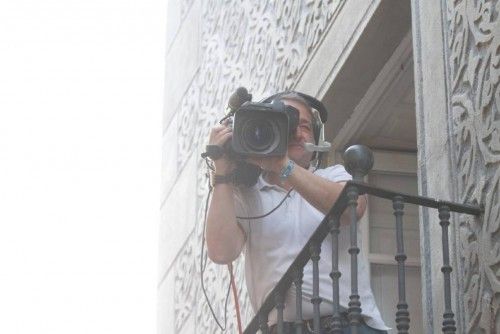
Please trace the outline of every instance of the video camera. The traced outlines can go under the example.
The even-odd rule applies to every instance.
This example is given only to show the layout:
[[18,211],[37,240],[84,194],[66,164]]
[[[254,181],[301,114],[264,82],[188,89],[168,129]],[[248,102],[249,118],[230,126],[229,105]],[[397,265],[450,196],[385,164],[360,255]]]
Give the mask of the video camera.
[[278,100],[275,100],[270,103],[261,103],[245,102],[234,112],[233,127],[233,134],[230,146],[229,155],[237,160],[241,158],[252,157],[281,156],[286,154],[288,145],[288,140],[296,131],[299,121],[299,113],[297,109]]
[[286,104],[279,98],[294,96],[299,96],[310,107],[319,113],[313,121],[314,143],[306,143],[304,148],[309,151],[314,152],[313,159],[316,159],[319,166],[322,153],[330,150],[330,144],[324,140],[323,125],[327,119],[327,110],[321,102],[313,97],[303,93],[290,91],[278,93],[267,98],[260,102],[251,102],[252,96],[244,87],[240,87],[229,98],[227,115],[218,122],[222,124],[225,120],[230,119],[233,129],[232,139],[223,147],[215,145],[207,145],[206,150],[202,155],[203,158],[210,157],[215,160],[226,154],[230,159],[235,161],[236,165],[231,181],[236,185],[242,185],[251,186],[255,184],[261,172],[260,168],[245,161],[249,157],[261,157],[284,156],[287,152],[289,138],[295,133],[299,122],[299,111],[292,106]]

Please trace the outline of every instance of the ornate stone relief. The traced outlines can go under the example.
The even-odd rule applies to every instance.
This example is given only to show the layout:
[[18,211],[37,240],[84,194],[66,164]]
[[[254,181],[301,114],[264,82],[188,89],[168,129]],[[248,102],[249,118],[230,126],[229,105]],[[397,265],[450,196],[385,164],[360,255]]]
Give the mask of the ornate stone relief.
[[196,273],[195,249],[196,249],[191,241],[192,237],[189,237],[186,246],[182,249],[180,254],[176,261],[174,269],[175,270],[174,283],[174,303],[175,325],[176,333],[179,333],[183,325],[191,314],[193,306],[193,301],[196,299],[197,285],[193,277],[189,275],[182,276],[177,273]]
[[181,20],[184,20],[191,6],[194,2],[194,0],[181,0],[180,7],[180,14]]
[[480,204],[485,206],[484,218],[476,219],[464,215],[460,220],[460,252],[464,278],[466,325],[466,333],[496,333],[500,325],[500,160],[500,92],[499,88],[500,70],[500,1],[474,0],[448,0],[447,5],[449,61],[451,80],[452,129],[456,168],[459,177],[458,192],[461,202]]
[[211,0],[203,3],[202,16],[202,61],[199,71],[181,102],[179,130],[180,138],[178,163],[181,168],[197,146],[204,146],[209,130],[216,120],[222,115],[229,96],[238,86],[243,85],[249,88],[255,97],[261,97],[279,90],[292,88],[315,48],[319,44],[335,13],[341,8],[344,1],[272,1],[255,2],[246,0],[222,1]]
[[[246,86],[255,97],[261,97],[277,91],[292,88],[337,13],[346,0],[307,0],[293,1],[271,0],[252,1],[248,0],[203,0],[201,42],[201,62],[199,70],[181,101],[179,113],[178,165],[180,172],[191,155],[201,153],[206,143],[210,129],[223,114],[227,99],[238,86]],[[175,292],[174,296],[175,328],[178,334],[187,320],[194,312],[197,333],[220,333],[205,301],[200,284],[200,252],[207,185],[204,162],[200,159],[198,163],[197,214],[198,220],[196,226],[176,260],[174,267]],[[209,261],[205,273],[204,282],[218,318],[223,320],[225,294],[227,290],[228,279],[226,267],[215,265]],[[237,261],[234,268],[240,298],[243,324],[248,323],[253,315],[245,287],[243,261]],[[231,297],[228,307],[228,333],[236,332],[234,310]],[[190,8],[192,0],[182,1],[182,8]]]

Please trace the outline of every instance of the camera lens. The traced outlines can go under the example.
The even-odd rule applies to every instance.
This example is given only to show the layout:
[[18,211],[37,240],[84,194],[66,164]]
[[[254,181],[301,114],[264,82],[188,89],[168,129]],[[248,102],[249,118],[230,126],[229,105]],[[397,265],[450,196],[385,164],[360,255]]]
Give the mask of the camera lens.
[[263,119],[256,119],[252,120],[248,120],[242,129],[242,133],[244,141],[249,148],[254,151],[259,152],[263,152],[268,150],[271,146],[275,146],[275,127],[272,123],[267,120]]

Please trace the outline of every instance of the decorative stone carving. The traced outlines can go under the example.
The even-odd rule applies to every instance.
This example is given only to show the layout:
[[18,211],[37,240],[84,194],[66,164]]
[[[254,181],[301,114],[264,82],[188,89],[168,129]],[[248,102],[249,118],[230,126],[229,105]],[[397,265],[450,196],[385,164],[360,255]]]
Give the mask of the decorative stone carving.
[[179,113],[178,130],[178,140],[177,144],[178,148],[178,170],[180,174],[185,164],[188,160],[192,153],[192,150],[197,141],[194,135],[199,116],[198,112],[200,103],[199,96],[200,91],[198,87],[192,85],[188,90],[187,95],[189,98],[183,97]]
[[194,0],[181,0],[180,8],[181,8],[180,14],[181,20],[184,20],[191,6],[194,2]]
[[209,130],[216,120],[223,114],[227,99],[237,86],[246,85],[257,98],[281,90],[292,88],[311,55],[331,23],[334,15],[345,1],[268,1],[254,2],[241,0],[237,1],[211,1],[203,2],[202,15],[203,19],[202,30],[202,61],[199,72],[182,100],[179,130],[179,166],[182,167],[196,147],[203,146]]
[[[195,278],[193,274],[196,273],[195,264],[195,260],[193,244],[188,240],[186,246],[181,251],[181,253],[177,259],[175,264],[174,285],[174,305],[175,325],[176,333],[180,333],[180,330],[192,311],[193,306],[195,305],[197,285],[196,286]],[[191,275],[186,275],[186,273],[191,273]]]
[[466,333],[496,333],[500,325],[500,161],[500,92],[499,88],[500,70],[500,1],[474,0],[448,0],[447,6],[449,62],[451,79],[452,128],[456,167],[459,177],[458,192],[460,201],[485,205],[484,217],[479,220],[464,215],[460,217],[460,251],[465,293]]
[[[179,112],[178,136],[178,170],[181,171],[191,155],[201,153],[204,149],[210,129],[223,114],[227,99],[237,86],[246,86],[255,97],[261,97],[277,91],[292,88],[339,10],[345,2],[340,0],[307,0],[293,1],[271,0],[252,1],[246,0],[203,0],[201,49],[202,61],[198,72],[182,99]],[[203,229],[205,202],[208,191],[204,162],[199,158],[197,181],[197,196],[198,222],[177,259],[174,268],[175,294],[174,298],[175,326],[176,332],[180,332],[187,317],[195,311],[197,333],[221,333],[211,314],[200,286],[200,252]],[[223,322],[224,304],[228,283],[227,267],[214,265],[209,260],[204,276],[208,294],[218,318]],[[245,285],[243,260],[234,263],[234,268],[242,315],[243,327],[253,316]],[[236,332],[234,308],[231,295],[228,307],[228,333]],[[184,19],[193,1],[187,0],[181,2],[181,12]]]

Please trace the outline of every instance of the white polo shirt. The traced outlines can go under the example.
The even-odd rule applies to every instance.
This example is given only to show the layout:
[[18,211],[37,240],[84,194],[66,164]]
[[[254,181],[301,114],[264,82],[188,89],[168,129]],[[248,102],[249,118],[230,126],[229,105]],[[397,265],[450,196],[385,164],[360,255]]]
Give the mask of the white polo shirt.
[[[245,273],[248,292],[253,309],[257,311],[272,290],[284,274],[322,220],[325,216],[293,190],[285,201],[275,212],[261,219],[238,221],[246,233],[245,254]],[[235,197],[236,216],[248,217],[262,215],[275,208],[287,193],[283,188],[267,183],[261,176],[254,187],[240,189]],[[389,329],[382,320],[371,290],[368,272],[368,263],[360,251],[358,258],[358,290],[361,302],[362,314],[366,323],[371,327],[383,330]],[[332,281],[329,275],[331,271],[331,239],[328,235],[322,244],[319,264],[320,294],[323,300],[320,305],[321,315],[332,314]],[[349,226],[341,225],[339,237],[339,269],[342,274],[339,281],[340,305],[347,309],[351,291],[350,284],[350,256],[347,251],[350,246]],[[313,319],[313,308],[310,300],[312,296],[312,264],[310,260],[304,269],[303,287],[303,319]],[[341,164],[318,170],[315,174],[335,182],[346,181],[352,179]],[[295,321],[295,290],[292,285],[285,298],[284,321]],[[276,310],[269,315],[269,324],[276,323]],[[358,242],[362,239],[359,235]]]

